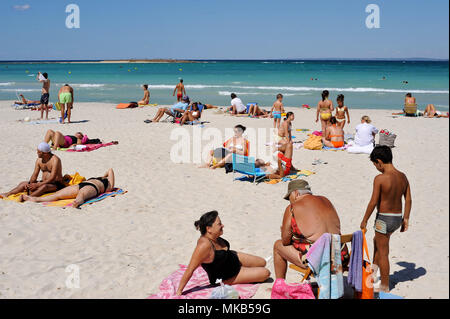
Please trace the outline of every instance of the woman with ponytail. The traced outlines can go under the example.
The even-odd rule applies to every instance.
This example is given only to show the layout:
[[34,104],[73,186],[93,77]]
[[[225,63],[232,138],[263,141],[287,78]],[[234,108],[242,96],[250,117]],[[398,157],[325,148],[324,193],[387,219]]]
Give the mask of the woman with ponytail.
[[322,133],[326,132],[325,131],[325,129],[329,124],[329,120],[331,119],[333,110],[334,110],[332,101],[328,99],[329,97],[329,91],[325,90],[322,93],[322,100],[318,103],[316,117],[316,122],[318,122],[319,118],[319,114],[320,114]]
[[230,246],[229,242],[222,238],[224,225],[222,224],[217,211],[210,211],[202,216],[194,225],[201,234],[188,266],[180,281],[177,291],[179,297],[182,293],[184,288],[189,281],[194,271],[200,266],[207,272],[211,284],[216,284],[216,279],[222,279],[223,283],[227,285],[263,282],[268,279],[270,275],[270,271],[266,268],[266,262],[263,258],[230,250]]

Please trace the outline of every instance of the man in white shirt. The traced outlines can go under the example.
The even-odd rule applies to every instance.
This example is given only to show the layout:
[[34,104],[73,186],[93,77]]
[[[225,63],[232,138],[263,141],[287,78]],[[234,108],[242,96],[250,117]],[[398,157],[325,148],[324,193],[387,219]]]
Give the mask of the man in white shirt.
[[247,110],[246,106],[242,103],[241,99],[239,99],[235,93],[232,93],[231,96],[231,105],[230,109],[232,114],[245,114]]
[[375,137],[378,132],[377,128],[371,124],[371,119],[367,116],[363,116],[361,120],[361,124],[356,126],[356,132],[354,142],[355,143],[346,150],[350,153],[364,153],[369,154],[373,151],[374,145]]
[[378,129],[371,124],[370,125],[371,121],[368,116],[364,116],[361,121],[361,124],[357,125],[356,129],[355,142],[356,144],[360,146],[364,146],[369,145],[374,143],[375,136],[378,132]]

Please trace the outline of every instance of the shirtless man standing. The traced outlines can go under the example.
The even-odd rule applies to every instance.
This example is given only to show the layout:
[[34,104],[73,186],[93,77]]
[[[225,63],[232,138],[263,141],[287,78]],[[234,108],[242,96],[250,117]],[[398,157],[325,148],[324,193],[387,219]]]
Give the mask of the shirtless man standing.
[[45,108],[46,114],[46,119],[48,119],[48,109],[49,97],[50,85],[50,81],[48,78],[48,74],[46,73],[41,74],[41,72],[38,72],[37,79],[39,82],[43,83],[41,99],[40,98],[41,108],[41,119],[43,119],[43,113]]
[[[51,153],[50,147],[47,143],[43,142],[38,145],[37,154],[38,158],[36,161],[34,171],[30,179],[21,183],[17,187],[6,193],[0,194],[0,198],[6,197],[26,191],[29,195],[37,197],[43,195],[43,194],[57,191],[65,187],[63,183],[62,168],[61,160],[55,155]],[[42,172],[42,182],[37,180],[40,172]]]
[[174,90],[173,95],[174,97],[176,92],[177,94],[177,101],[180,102],[181,102],[182,98],[187,95],[185,89],[183,82],[183,79],[180,79],[180,83],[177,84]]
[[67,84],[65,84],[65,85],[61,87],[58,93],[58,98],[61,109],[61,124],[64,124],[65,118],[65,108],[67,104],[67,115],[68,123],[71,123],[71,111],[73,107],[74,96],[73,92],[73,88]]
[[150,94],[148,90],[148,86],[147,84],[143,84],[142,87],[144,91],[144,96],[142,100],[138,102],[138,105],[148,105],[149,103],[150,98]]
[[304,257],[308,251],[309,247],[325,233],[340,234],[340,220],[334,207],[328,199],[322,196],[317,196],[312,194],[309,184],[303,179],[291,181],[288,186],[288,192],[283,198],[290,201],[290,205],[285,210],[281,230],[281,239],[276,241],[273,248],[274,264],[276,278],[286,278],[287,262],[291,262],[299,267],[307,268]]
[[[386,146],[376,146],[371,154],[370,158],[377,170],[383,173],[375,177],[374,181],[372,197],[369,203],[365,214],[360,226],[361,229],[366,229],[367,223],[374,209],[377,208],[377,213],[374,227],[375,231],[374,243],[373,270],[374,283],[377,283],[377,273],[379,268],[381,277],[381,285],[375,289],[385,292],[389,292],[389,274],[390,270],[389,261],[389,242],[391,234],[401,227],[400,233],[408,230],[411,207],[412,203],[410,186],[407,178],[404,173],[397,170],[392,163],[392,152],[390,148]],[[402,218],[402,196],[405,200],[404,214]]]

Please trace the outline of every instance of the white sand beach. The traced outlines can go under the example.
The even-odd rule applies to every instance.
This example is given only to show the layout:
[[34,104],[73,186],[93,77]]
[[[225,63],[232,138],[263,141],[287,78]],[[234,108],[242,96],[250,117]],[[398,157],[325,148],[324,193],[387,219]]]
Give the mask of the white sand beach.
[[[207,211],[217,210],[225,226],[223,237],[229,241],[232,249],[264,257],[272,256],[273,243],[279,238],[282,215],[288,203],[282,197],[287,189],[287,183],[253,185],[248,182],[233,181],[231,175],[221,170],[198,169],[194,163],[176,164],[170,160],[170,151],[176,141],[169,140],[172,130],[180,126],[166,123],[145,124],[143,120],[154,117],[156,107],[117,110],[113,104],[95,103],[75,103],[72,121],[90,120],[69,125],[20,123],[19,119],[40,117],[38,111],[16,110],[10,107],[11,101],[0,101],[0,192],[6,192],[22,181],[28,180],[33,171],[37,147],[48,129],[58,130],[67,135],[80,131],[92,138],[99,138],[107,142],[117,140],[119,144],[87,153],[55,152],[62,160],[64,174],[77,172],[88,178],[102,175],[111,166],[115,171],[116,185],[129,192],[92,205],[83,206],[81,210],[47,207],[33,203],[21,204],[0,199],[0,298],[144,298],[157,291],[162,280],[181,265],[188,263],[199,235],[194,226],[194,221]],[[393,153],[395,166],[407,175],[411,186],[413,200],[409,231],[405,233],[396,232],[392,235],[390,249],[392,293],[407,298],[449,298],[449,119],[439,119],[392,117],[389,110],[350,109],[351,124],[346,126],[345,132],[352,134],[362,115],[369,115],[377,128],[392,131],[398,135]],[[317,173],[306,178],[315,193],[327,196],[337,209],[344,235],[358,230],[372,191],[372,180],[378,173],[367,155],[355,155],[342,151],[311,151],[303,149],[294,150],[294,167],[310,170]],[[239,123],[249,128],[272,128],[272,119],[255,119],[214,114],[214,110],[206,110],[201,119],[207,122],[202,129],[217,128],[224,134],[224,130]],[[315,122],[315,110],[287,108],[295,113],[294,129],[320,130],[320,124]],[[64,270],[72,263],[80,267],[80,288],[67,288],[65,282],[69,274]],[[255,298],[270,298],[271,281],[260,285]],[[374,212],[368,224],[368,240],[372,251]],[[299,281],[300,275],[288,269],[288,282]],[[294,132],[298,140],[305,140],[306,133]],[[329,164],[312,165],[313,159],[321,159]],[[57,118],[59,113],[51,110],[50,117]],[[270,260],[269,267],[274,279],[273,264]],[[189,133],[193,126],[184,126]]]

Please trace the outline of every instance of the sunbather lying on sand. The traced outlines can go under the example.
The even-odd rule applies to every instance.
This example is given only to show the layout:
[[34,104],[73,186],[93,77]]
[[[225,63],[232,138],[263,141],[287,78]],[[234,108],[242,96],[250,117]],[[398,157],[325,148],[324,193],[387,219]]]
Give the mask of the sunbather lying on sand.
[[[273,249],[274,265],[276,278],[286,278],[287,262],[292,263],[301,268],[308,268],[305,260],[305,256],[311,245],[325,233],[340,234],[340,220],[334,207],[328,199],[322,196],[317,196],[312,194],[309,184],[304,180],[294,180],[289,183],[288,188],[288,192],[283,198],[290,201],[290,205],[285,209],[281,229],[281,239],[276,241]],[[348,255],[348,251],[345,245],[343,251],[345,252],[344,257],[347,261]]]
[[260,108],[258,105],[259,104],[253,104],[249,107],[249,112],[247,113],[251,116],[255,116],[260,117],[267,118],[271,116],[271,114],[270,112]]
[[266,267],[266,262],[263,258],[231,250],[229,242],[222,238],[224,225],[222,224],[217,211],[212,211],[203,215],[194,225],[201,233],[201,237],[197,240],[197,245],[193,253],[189,264],[180,281],[176,294],[180,296],[192,276],[193,272],[200,266],[205,270],[208,275],[211,284],[216,284],[216,279],[222,279],[223,283],[228,285],[252,283],[258,283],[266,281],[270,277],[270,272]]
[[426,117],[431,118],[436,117],[440,118],[441,117],[447,118],[449,117],[449,113],[447,112],[446,114],[442,114],[442,112],[436,110],[435,106],[432,104],[428,104],[424,112],[423,116]]
[[84,144],[88,141],[87,136],[83,135],[81,132],[77,132],[74,136],[68,135],[66,136],[62,134],[62,133],[58,131],[48,130],[45,136],[44,141],[47,143],[52,142],[52,149],[56,150],[58,148],[68,148],[73,145],[79,145]]
[[23,94],[18,95],[21,97],[21,101],[15,101],[14,104],[21,105],[36,104],[40,104],[40,101],[39,100],[33,101],[35,100],[27,100],[24,96]]
[[78,208],[82,204],[91,199],[97,197],[102,194],[111,191],[114,187],[115,178],[113,169],[111,168],[101,177],[90,178],[85,182],[79,184],[66,187],[51,195],[44,197],[37,197],[25,195],[21,195],[21,201],[30,201],[39,203],[42,202],[49,202],[68,199],[76,199],[71,207]]
[[[51,147],[45,142],[39,144],[37,151],[38,158],[35,163],[34,171],[29,180],[21,183],[16,187],[7,193],[0,194],[0,198],[6,197],[23,192],[27,192],[33,196],[40,196],[46,193],[53,192],[64,188],[62,172],[62,167],[61,160],[55,155],[51,153]],[[39,173],[42,172],[42,180],[38,182]]]

